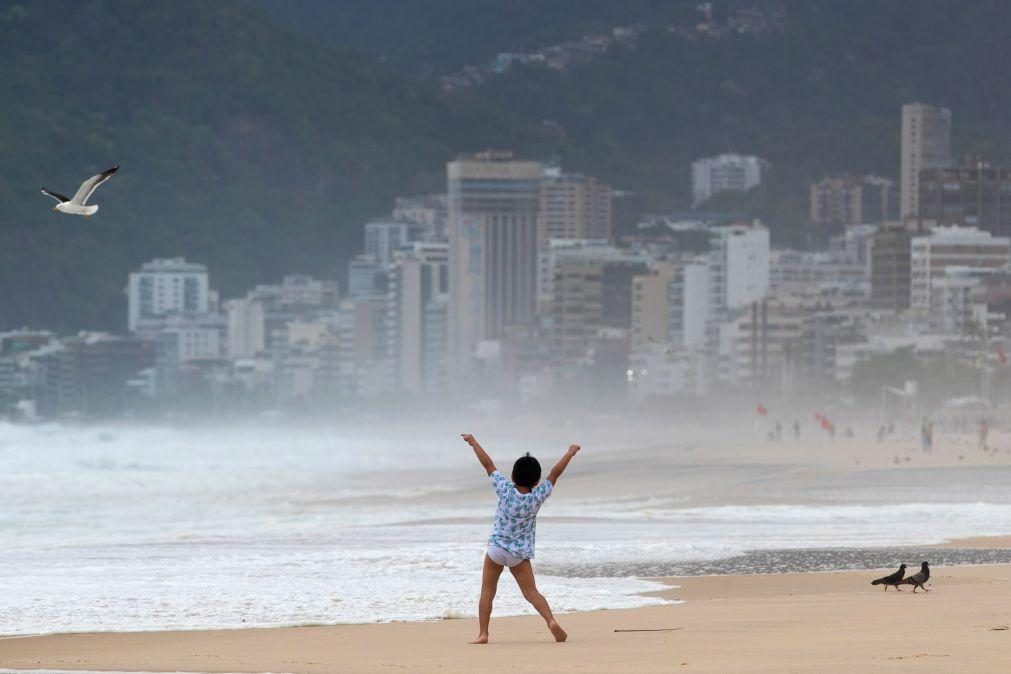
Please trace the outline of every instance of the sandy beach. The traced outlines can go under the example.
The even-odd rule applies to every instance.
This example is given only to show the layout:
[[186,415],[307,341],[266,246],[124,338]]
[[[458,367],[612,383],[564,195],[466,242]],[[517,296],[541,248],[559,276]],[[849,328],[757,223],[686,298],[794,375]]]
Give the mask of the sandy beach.
[[16,669],[57,669],[228,672],[460,672],[770,672],[998,672],[1011,670],[1011,565],[935,568],[930,594],[883,591],[868,584],[878,574],[874,571],[667,579],[674,587],[662,595],[687,600],[682,604],[627,610],[590,612],[562,616],[571,638],[564,644],[553,644],[540,618],[528,617],[492,619],[492,644],[483,647],[466,644],[476,630],[475,620],[245,630],[61,635],[0,640],[0,667]]

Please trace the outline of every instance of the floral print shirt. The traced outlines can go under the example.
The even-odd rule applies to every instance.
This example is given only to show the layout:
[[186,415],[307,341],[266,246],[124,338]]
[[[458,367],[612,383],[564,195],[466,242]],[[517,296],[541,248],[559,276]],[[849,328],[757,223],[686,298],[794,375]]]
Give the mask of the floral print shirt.
[[492,485],[498,496],[498,503],[488,544],[499,548],[524,559],[534,559],[536,516],[542,504],[552,492],[553,486],[549,480],[545,479],[530,492],[525,494],[518,492],[514,484],[496,469],[490,476]]

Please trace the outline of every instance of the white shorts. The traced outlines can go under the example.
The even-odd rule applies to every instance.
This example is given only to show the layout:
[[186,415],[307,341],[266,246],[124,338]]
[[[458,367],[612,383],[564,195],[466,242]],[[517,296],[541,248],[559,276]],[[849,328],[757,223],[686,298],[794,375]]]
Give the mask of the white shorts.
[[526,560],[494,545],[489,545],[487,549],[487,555],[492,561],[501,566],[514,567]]

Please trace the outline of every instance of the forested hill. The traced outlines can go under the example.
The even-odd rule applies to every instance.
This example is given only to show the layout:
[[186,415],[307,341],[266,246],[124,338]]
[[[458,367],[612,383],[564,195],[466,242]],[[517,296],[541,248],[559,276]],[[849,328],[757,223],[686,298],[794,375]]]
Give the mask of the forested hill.
[[[697,28],[704,17],[697,2],[635,0],[619,3],[576,0],[441,0],[434,2],[383,0],[367,3],[306,0],[288,11],[283,0],[254,0],[315,38],[363,51],[417,78],[434,80],[467,66],[486,67],[499,52],[532,53],[588,35],[608,35],[613,28],[634,26],[640,31],[631,43],[614,42],[607,50],[562,69],[537,64],[515,65],[461,90],[461,95],[477,97],[503,111],[546,125],[560,135],[565,166],[590,172],[644,196],[646,205],[682,207],[687,203],[691,160],[728,150],[757,154],[773,162],[772,182],[765,189],[723,206],[750,210],[768,221],[778,242],[800,245],[828,233],[811,231],[806,218],[808,182],[836,172],[870,172],[897,178],[901,104],[918,100],[950,107],[954,122],[953,148],[957,154],[980,153],[996,161],[1011,161],[1011,76],[1010,5],[1006,0],[712,0],[714,26]],[[729,30],[728,21],[742,12],[774,17],[767,30]]]
[[[124,327],[126,274],[151,257],[179,255],[210,265],[213,284],[227,295],[290,272],[307,272],[335,279],[358,245],[364,220],[390,210],[393,195],[444,187],[444,162],[457,151],[484,148],[491,142],[523,148],[537,136],[480,105],[448,99],[438,91],[404,79],[362,57],[297,35],[245,3],[229,1],[41,0],[0,5],[0,330],[23,324],[67,330]],[[71,195],[85,177],[118,163],[122,170],[95,193],[101,212],[89,219],[54,213],[40,186]]]
[[[510,148],[535,158],[557,155],[568,170],[588,172],[637,195],[618,210],[684,208],[689,200],[688,164],[698,157],[730,150],[761,155],[774,165],[769,183],[745,197],[710,205],[749,212],[767,221],[778,244],[804,245],[828,234],[812,230],[806,216],[807,182],[838,172],[870,172],[897,177],[900,106],[916,99],[952,109],[956,154],[978,153],[998,162],[1011,160],[1010,8],[1006,0],[715,0],[702,28],[698,2],[655,0],[236,0],[0,0],[0,329],[25,324],[63,329],[123,328],[126,273],[151,257],[181,255],[211,265],[213,283],[227,296],[293,271],[338,278],[359,244],[362,222],[389,210],[394,195],[444,188],[444,161],[457,152],[489,147]],[[94,172],[118,163],[123,169],[95,195],[103,210],[88,220],[54,213],[39,185],[67,194]],[[532,61],[489,74],[488,67],[500,52],[527,54],[614,33],[615,27],[633,32],[558,68]],[[476,70],[483,75],[446,93],[444,76]],[[739,29],[750,15],[759,29]]]

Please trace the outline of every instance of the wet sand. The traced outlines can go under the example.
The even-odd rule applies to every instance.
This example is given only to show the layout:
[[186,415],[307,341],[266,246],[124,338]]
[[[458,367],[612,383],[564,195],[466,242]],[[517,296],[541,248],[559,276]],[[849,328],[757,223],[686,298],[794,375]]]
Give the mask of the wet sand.
[[666,598],[687,600],[682,604],[628,610],[592,612],[559,616],[570,635],[568,643],[555,644],[539,617],[493,618],[491,645],[468,646],[476,631],[475,620],[218,631],[61,635],[0,640],[0,667],[20,669],[62,669],[230,672],[488,672],[814,672],[994,672],[1011,670],[1011,612],[1011,565],[935,568],[929,593],[883,591],[868,582],[892,569],[878,571],[681,578],[665,580],[680,587],[660,593]]

